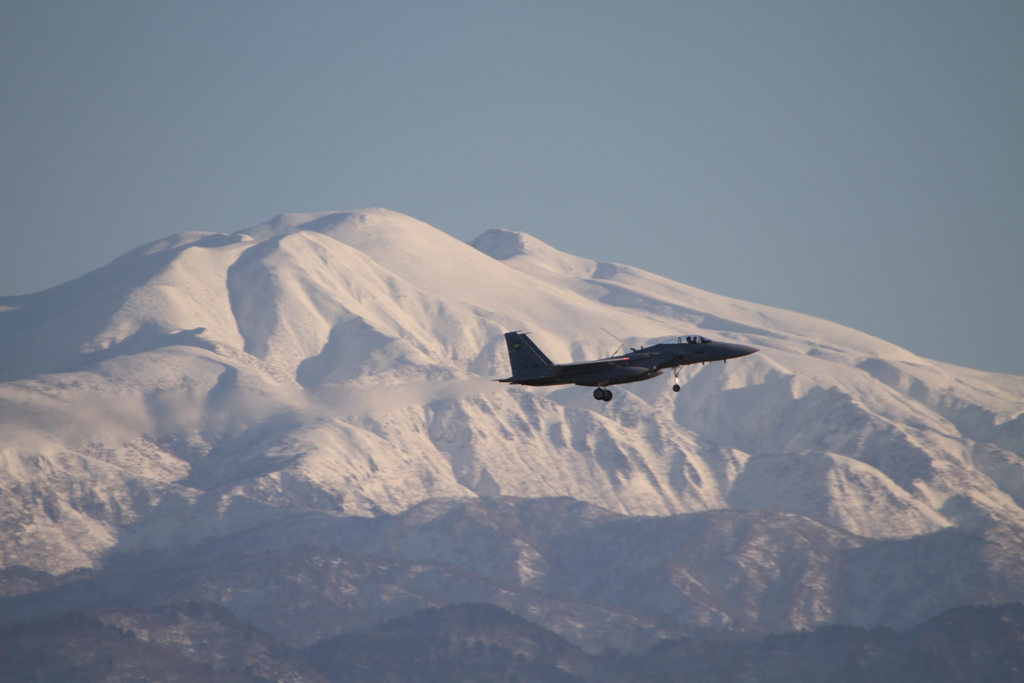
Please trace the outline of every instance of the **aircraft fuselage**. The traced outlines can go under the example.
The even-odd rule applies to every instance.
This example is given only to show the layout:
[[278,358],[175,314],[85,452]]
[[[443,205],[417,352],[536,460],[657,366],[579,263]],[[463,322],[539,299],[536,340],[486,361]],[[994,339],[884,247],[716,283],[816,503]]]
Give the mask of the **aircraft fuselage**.
[[748,355],[759,350],[754,347],[734,343],[714,341],[695,335],[688,337],[686,342],[661,343],[617,356],[597,360],[554,365],[523,333],[513,332],[505,335],[508,342],[510,361],[513,367],[513,376],[498,381],[531,386],[546,386],[566,384],[601,387],[645,380],[660,375],[664,370],[692,364],[723,361]]

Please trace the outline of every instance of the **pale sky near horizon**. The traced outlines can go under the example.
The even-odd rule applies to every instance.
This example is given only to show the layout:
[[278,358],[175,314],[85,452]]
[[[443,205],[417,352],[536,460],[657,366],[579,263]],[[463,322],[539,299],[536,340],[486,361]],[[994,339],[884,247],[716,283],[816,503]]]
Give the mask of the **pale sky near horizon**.
[[633,265],[712,292],[818,316],[876,335],[928,358],[1024,376],[1024,2],[568,2],[268,2],[231,0],[162,2],[9,2],[0,3],[0,207],[0,296],[35,292],[81,275],[144,243],[185,229],[229,232],[260,223],[279,213],[383,207],[404,212],[466,241],[493,227],[524,231],[570,254]]

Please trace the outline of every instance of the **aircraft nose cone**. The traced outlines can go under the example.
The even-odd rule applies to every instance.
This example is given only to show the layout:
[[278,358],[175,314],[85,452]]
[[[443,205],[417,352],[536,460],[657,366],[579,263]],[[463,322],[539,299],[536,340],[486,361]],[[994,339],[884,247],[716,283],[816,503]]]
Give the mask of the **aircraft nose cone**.
[[732,344],[732,348],[736,354],[736,357],[740,357],[752,354],[760,350],[755,347],[745,345],[737,344]]

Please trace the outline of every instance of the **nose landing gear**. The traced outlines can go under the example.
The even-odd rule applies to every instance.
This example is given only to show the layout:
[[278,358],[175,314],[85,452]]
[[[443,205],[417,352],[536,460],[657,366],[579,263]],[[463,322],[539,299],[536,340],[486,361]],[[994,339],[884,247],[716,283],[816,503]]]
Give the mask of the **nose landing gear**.
[[679,376],[681,371],[681,366],[676,366],[678,367],[673,368],[674,382],[672,386],[672,391],[678,393],[681,389]]
[[607,402],[611,400],[613,396],[612,392],[604,387],[599,387],[594,390],[593,394],[595,399],[600,400]]

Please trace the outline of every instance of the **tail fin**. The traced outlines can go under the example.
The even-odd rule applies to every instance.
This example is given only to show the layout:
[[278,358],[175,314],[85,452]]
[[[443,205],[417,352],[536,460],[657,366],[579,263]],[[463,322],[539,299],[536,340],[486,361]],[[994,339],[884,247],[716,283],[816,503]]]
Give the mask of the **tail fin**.
[[533,374],[539,369],[551,366],[551,362],[548,358],[525,333],[517,332],[509,332],[504,335],[506,341],[513,377],[518,377]]

